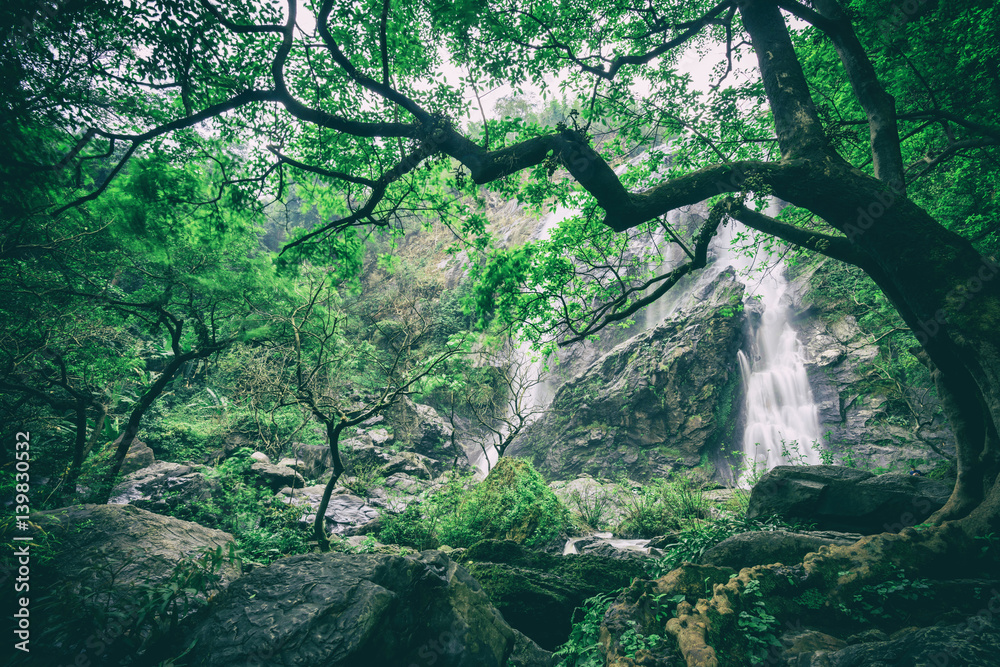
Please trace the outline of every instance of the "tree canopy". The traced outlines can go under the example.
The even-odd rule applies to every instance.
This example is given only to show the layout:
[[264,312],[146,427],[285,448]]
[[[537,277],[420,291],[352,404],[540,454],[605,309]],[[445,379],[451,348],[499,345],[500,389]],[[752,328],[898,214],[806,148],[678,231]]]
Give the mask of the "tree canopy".
[[[68,0],[54,5],[17,3],[3,10],[3,135],[4,271],[15,284],[50,278],[61,286],[43,292],[90,299],[103,312],[168,330],[175,357],[220,343],[218,323],[188,316],[215,312],[202,296],[246,308],[231,296],[250,287],[204,274],[214,262],[177,263],[187,244],[235,250],[227,272],[255,253],[228,240],[248,233],[242,217],[295,194],[319,213],[319,222],[292,230],[282,248],[282,264],[356,265],[360,240],[374,229],[395,230],[410,218],[448,226],[480,255],[478,301],[532,336],[574,340],[626,319],[706,262],[710,237],[730,218],[800,249],[855,265],[873,280],[920,343],[958,440],[958,483],[935,522],[955,519],[969,535],[1000,530],[1000,292],[996,195],[1000,53],[995,37],[999,9],[985,0],[944,1],[724,0],[719,2],[627,1],[598,6],[576,0],[471,0],[263,2]],[[576,210],[547,241],[518,249],[501,248],[490,238],[481,205],[488,190],[542,210],[563,206]],[[91,291],[61,256],[84,258],[89,243],[107,243],[110,232],[122,258],[141,254],[148,283],[119,300],[107,288],[119,279],[104,272]],[[566,100],[566,116],[494,117],[486,113],[490,91],[500,88],[518,95],[529,89]],[[659,234],[682,249],[688,261],[660,276],[632,269],[629,238]],[[712,207],[707,222],[685,239],[667,223],[666,213],[707,200]],[[28,371],[57,384],[57,359],[48,352]],[[707,82],[697,82],[684,68],[698,58],[713,69]],[[178,283],[156,268],[162,253],[171,254],[168,265],[190,274]],[[761,202],[773,196],[791,204],[779,217],[764,214]],[[152,164],[172,165],[174,184],[165,188]],[[101,209],[112,193],[121,208]],[[140,230],[153,246],[137,249]]]

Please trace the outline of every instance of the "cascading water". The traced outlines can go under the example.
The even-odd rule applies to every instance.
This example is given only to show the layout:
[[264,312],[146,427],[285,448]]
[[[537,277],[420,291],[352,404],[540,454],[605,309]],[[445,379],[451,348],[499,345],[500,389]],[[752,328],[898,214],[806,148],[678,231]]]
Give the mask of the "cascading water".
[[[819,443],[821,437],[817,406],[813,398],[804,363],[804,351],[791,325],[789,304],[783,299],[788,288],[783,261],[765,261],[771,265],[761,277],[752,269],[761,261],[757,256],[733,252],[733,240],[750,231],[738,222],[729,222],[710,243],[710,263],[695,276],[690,276],[646,309],[643,325],[648,329],[676,313],[726,268],[732,267],[747,286],[745,304],[748,311],[761,313],[760,322],[752,329],[744,350],[739,351],[738,356],[745,394],[744,413],[745,428],[741,445],[744,466],[737,483],[746,487],[760,474],[778,465],[791,463],[820,464]],[[668,271],[687,259],[675,249],[663,259],[659,271]],[[781,209],[774,203],[769,213],[775,216]],[[677,228],[679,219],[671,217],[667,220]]]
[[[732,249],[734,239],[750,231],[733,220],[721,228],[709,247],[710,263],[695,275],[688,276],[666,294],[644,310],[633,331],[637,333],[651,328],[682,310],[729,266],[747,286],[746,310],[761,313],[760,322],[752,328],[745,349],[737,353],[745,392],[742,450],[745,466],[737,482],[749,486],[754,476],[783,463],[801,463],[816,464],[820,462],[818,443],[821,438],[817,407],[813,399],[804,364],[803,349],[791,325],[789,305],[782,299],[789,288],[782,261],[773,262],[762,277],[753,268],[761,259]],[[555,396],[555,382],[544,374],[545,360],[532,353],[525,343],[520,343],[510,362],[516,364],[528,364],[531,382],[519,408],[537,413]],[[669,271],[688,259],[678,245],[660,239],[655,244],[666,248],[659,265],[659,272]],[[533,239],[545,239],[554,226],[573,212],[562,207],[544,218],[533,235]],[[703,219],[707,212],[702,205],[679,211],[671,211],[667,220],[674,230],[685,228],[683,217]],[[488,447],[486,452],[469,452],[470,462],[478,467],[482,476],[496,461],[496,450]],[[768,213],[775,214],[780,210],[774,205]]]
[[760,323],[753,331],[746,349],[737,353],[745,391],[745,425],[742,448],[745,467],[739,478],[740,486],[749,486],[758,475],[778,465],[793,463],[820,464],[819,450],[820,430],[817,406],[813,398],[803,360],[803,348],[789,322],[790,308],[782,299],[789,286],[780,263],[759,281],[754,290],[763,309]]

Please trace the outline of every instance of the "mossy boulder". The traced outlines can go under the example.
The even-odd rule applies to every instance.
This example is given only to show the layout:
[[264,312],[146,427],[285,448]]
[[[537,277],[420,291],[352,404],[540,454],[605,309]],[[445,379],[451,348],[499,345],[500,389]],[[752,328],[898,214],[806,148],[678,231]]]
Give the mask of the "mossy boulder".
[[732,269],[726,269],[707,285],[694,291],[685,306],[656,326],[616,346],[558,389],[548,412],[518,435],[507,451],[510,455],[527,457],[551,480],[570,480],[585,474],[612,479],[624,474],[637,481],[659,478],[680,467],[691,468],[716,453],[721,443],[731,441],[740,402],[737,355],[743,339],[744,319],[741,306],[744,290]]
[[455,547],[466,547],[482,539],[509,540],[532,547],[542,547],[552,545],[561,539],[570,523],[569,513],[528,461],[510,458],[500,458],[484,481],[475,486],[466,501],[459,506],[455,515],[449,518],[441,528],[440,537],[442,543]]
[[763,532],[758,531],[742,533],[732,536],[705,551],[701,559],[703,564],[732,567],[738,570],[748,567],[773,563],[794,564],[801,562],[805,555],[817,551],[824,545],[842,545],[854,543],[861,538],[860,534],[825,532],[794,532],[779,530]]
[[177,645],[183,647],[195,645],[183,662],[194,667],[233,667],[257,664],[276,665],[375,666],[435,665],[441,667],[506,667],[512,664],[535,667],[549,667],[552,657],[523,638],[506,623],[468,572],[439,551],[426,551],[409,557],[380,554],[310,554],[285,558],[251,572],[215,599],[204,616]]
[[640,562],[587,555],[558,556],[530,550],[511,541],[484,540],[467,549],[462,557],[464,565],[479,582],[493,603],[511,626],[521,631],[544,648],[551,650],[565,642],[569,635],[575,610],[588,598],[626,586],[635,578],[645,575]]

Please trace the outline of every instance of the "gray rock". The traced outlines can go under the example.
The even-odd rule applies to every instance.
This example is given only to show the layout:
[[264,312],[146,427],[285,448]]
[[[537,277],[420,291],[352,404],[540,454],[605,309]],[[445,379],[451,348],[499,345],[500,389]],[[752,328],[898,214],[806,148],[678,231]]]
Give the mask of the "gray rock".
[[358,439],[351,439],[344,442],[344,447],[347,472],[353,475],[366,468],[371,469],[377,469],[377,474],[385,477],[398,473],[406,474],[412,477],[429,480],[434,476],[432,469],[437,466],[435,461],[414,452],[402,452],[394,454],[377,446]]
[[[872,363],[879,353],[875,335],[862,329],[852,315],[844,313],[844,304],[831,301],[824,296],[826,281],[836,281],[845,269],[835,262],[823,260],[796,268],[787,292],[796,320],[797,335],[804,347],[806,368],[814,398],[818,406],[822,433],[829,435],[827,444],[838,458],[849,453],[861,466],[869,469],[906,468],[910,460],[921,459],[934,463],[943,460],[933,449],[954,453],[954,437],[932,392],[928,391],[930,381],[926,376],[921,385],[906,387],[905,402],[897,393],[892,401],[878,388],[884,385],[884,380]],[[857,391],[858,383],[866,383],[870,388],[861,396]]]
[[[379,518],[379,511],[357,496],[344,493],[332,495],[325,514],[327,530],[332,533],[341,534],[357,533]],[[312,511],[301,518],[300,522],[306,526],[312,525],[325,488],[323,484],[299,489],[294,489],[291,496],[286,499],[288,503],[309,507]]]
[[640,546],[633,548],[624,548],[606,540],[598,540],[593,543],[579,548],[579,552],[583,555],[596,556],[616,560],[638,560],[647,561],[651,556],[646,547]]
[[300,463],[296,466],[289,466],[297,470],[308,479],[314,479],[319,477],[333,466],[332,454],[328,446],[310,445],[299,443],[295,443],[292,448],[290,458]]
[[765,474],[753,489],[747,513],[748,519],[776,515],[787,521],[813,522],[819,529],[871,534],[885,532],[898,532],[904,528],[921,523],[946,502],[951,492],[949,485],[923,477],[897,473],[889,473],[877,476],[859,470],[834,466],[778,466]]
[[258,462],[252,464],[248,472],[258,480],[261,486],[265,486],[276,492],[286,487],[301,488],[305,485],[302,475],[290,468],[267,463]]
[[424,479],[418,479],[403,473],[394,473],[386,478],[380,487],[372,489],[367,500],[369,505],[396,513],[400,513],[411,503],[418,502],[430,491],[438,486],[432,482]]
[[[70,580],[77,573],[112,554],[129,560],[115,575],[126,588],[130,582],[163,580],[168,577],[172,566],[183,558],[198,555],[202,549],[225,546],[235,540],[231,534],[131,506],[86,504],[59,509],[33,513],[30,521],[57,539],[58,547],[73,557],[51,560],[55,568]],[[240,577],[240,570],[234,565],[228,565],[221,571],[225,583]]]
[[428,405],[416,404],[407,397],[398,402],[386,413],[387,423],[392,426],[395,442],[407,451],[412,451],[427,457],[435,462],[431,467],[434,474],[438,475],[450,468],[457,452],[452,442],[453,428],[447,421],[442,418],[434,408]]
[[[234,537],[228,533],[126,505],[78,505],[31,514],[31,523],[46,534],[43,542],[54,548],[44,560],[32,559],[31,584],[32,603],[43,596],[52,596],[44,604],[31,607],[32,636],[31,665],[62,665],[74,663],[82,653],[98,662],[127,650],[132,657],[151,627],[152,617],[140,618],[137,614],[150,612],[153,603],[170,592],[167,586],[179,563],[201,559],[204,551],[220,549],[226,555]],[[239,562],[226,560],[217,572],[219,580],[196,584],[182,576],[174,582],[195,587],[196,592],[178,591],[173,610],[181,621],[214,594],[241,576]],[[120,643],[122,624],[127,628],[139,622],[139,635]],[[89,615],[98,609],[105,613],[103,625]],[[154,664],[145,662],[141,654],[133,664]],[[43,540],[37,534],[35,545]],[[76,607],[85,600],[88,606]]]
[[743,338],[743,315],[730,307],[741,302],[744,288],[728,268],[696,295],[691,308],[618,345],[591,365],[584,373],[559,387],[548,413],[519,434],[506,454],[529,458],[548,479],[568,480],[585,473],[598,477],[614,477],[623,472],[636,481],[663,476],[678,467],[692,467],[734,435],[738,411],[740,378],[735,358]]
[[188,505],[195,502],[207,500],[220,489],[218,483],[189,465],[160,461],[129,475],[112,490],[109,505],[133,505],[154,511],[163,511],[181,504]]
[[852,544],[863,536],[859,534],[821,532],[817,533],[805,532],[792,532],[780,530],[776,531],[741,533],[728,538],[704,552],[699,562],[703,564],[730,567],[737,570],[752,566],[779,563],[790,565],[799,563],[806,554],[814,552],[824,545],[843,545]]
[[645,575],[644,563],[606,558],[593,555],[576,555],[564,556],[541,553],[510,541],[484,540],[468,548],[462,555],[463,562],[510,624],[531,638],[545,649],[553,649],[565,642],[570,633],[575,609],[590,597],[628,585],[635,578]]
[[267,464],[271,463],[270,457],[263,452],[258,451],[254,451],[250,456],[250,458],[258,462]]
[[787,665],[794,666],[802,665],[804,667],[811,665],[815,660],[845,647],[847,643],[839,638],[815,630],[803,629],[795,629],[782,635],[779,640],[783,648],[781,657]]
[[[205,620],[179,645],[188,646],[194,641],[194,649],[186,658],[188,665],[208,667],[243,667],[247,665],[318,665],[337,666],[433,664],[440,667],[505,667],[519,639],[468,572],[441,553],[431,551],[408,557],[379,554],[311,554],[285,558],[247,575],[216,598]],[[526,665],[542,665],[537,648],[521,646],[520,655],[530,657]]]
[[156,462],[153,450],[145,443],[138,440],[134,440],[131,445],[122,464],[121,470],[121,474],[127,475],[154,464]]
[[852,645],[835,652],[816,655],[808,662],[801,661],[795,664],[811,667],[898,667],[916,667],[926,665],[946,665],[950,667],[985,667],[998,664],[1000,653],[1000,622],[994,614],[988,612],[967,618],[965,622],[955,625],[908,630],[898,633],[889,641],[878,641]]

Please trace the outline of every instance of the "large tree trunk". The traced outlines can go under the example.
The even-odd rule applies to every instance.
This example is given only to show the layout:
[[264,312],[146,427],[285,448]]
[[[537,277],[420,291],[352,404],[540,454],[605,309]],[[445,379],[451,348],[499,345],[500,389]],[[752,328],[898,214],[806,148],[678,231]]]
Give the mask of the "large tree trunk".
[[[811,589],[834,604],[852,605],[852,598],[862,587],[882,583],[892,566],[912,577],[940,578],[950,571],[967,578],[996,565],[980,559],[973,539],[1000,530],[1000,263],[979,254],[968,240],[949,231],[906,197],[902,183],[892,178],[899,160],[890,154],[892,126],[873,129],[873,149],[881,159],[880,180],[853,168],[827,147],[823,134],[814,132],[818,119],[777,6],[765,0],[741,0],[739,7],[746,29],[750,33],[773,114],[783,160],[779,165],[762,165],[759,173],[738,175],[752,189],[750,176],[769,185],[777,196],[813,212],[846,236],[851,260],[863,268],[886,294],[929,356],[941,403],[956,435],[958,478],[950,500],[930,519],[931,526],[866,537],[852,546],[830,548],[806,557],[798,581],[785,566],[775,565],[744,569],[736,579],[715,585],[712,595],[693,604],[681,603],[666,630],[676,639],[688,665],[706,667],[742,664],[736,647],[742,632],[738,625],[739,613],[754,603],[743,593],[751,581],[768,595],[770,604],[792,618],[798,611],[793,600]],[[605,631],[602,638],[610,661],[620,665],[615,637]],[[659,581],[657,592],[669,596],[667,576]],[[876,90],[870,101],[873,107],[888,101]],[[837,4],[824,0],[813,5],[834,12]],[[851,73],[853,86],[866,74],[857,68]],[[849,52],[853,44],[841,40],[837,48]],[[784,237],[795,243],[797,232],[789,229]],[[757,227],[774,234],[773,224]],[[858,56],[856,51],[841,56],[849,59]]]

